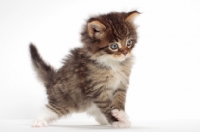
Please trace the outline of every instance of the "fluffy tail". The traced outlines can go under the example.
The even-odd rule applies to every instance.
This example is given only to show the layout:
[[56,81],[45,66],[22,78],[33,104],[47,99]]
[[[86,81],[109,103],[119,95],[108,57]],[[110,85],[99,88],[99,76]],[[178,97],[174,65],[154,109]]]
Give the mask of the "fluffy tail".
[[33,66],[38,76],[39,80],[41,80],[48,89],[48,84],[49,86],[52,82],[53,84],[54,76],[56,72],[53,67],[52,67],[43,61],[43,60],[39,54],[36,47],[32,44],[29,45],[30,50],[31,58]]

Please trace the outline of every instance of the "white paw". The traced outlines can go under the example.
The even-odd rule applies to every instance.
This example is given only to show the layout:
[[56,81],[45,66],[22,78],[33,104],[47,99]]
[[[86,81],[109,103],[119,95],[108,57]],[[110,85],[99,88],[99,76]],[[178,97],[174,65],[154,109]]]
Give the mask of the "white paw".
[[40,118],[38,118],[33,122],[32,127],[47,127],[47,123],[44,119]]
[[111,112],[114,117],[118,119],[118,121],[117,122],[113,122],[112,125],[114,128],[126,128],[131,126],[131,122],[128,120],[128,116],[124,111],[116,109],[113,109]]
[[106,118],[104,119],[95,118],[97,119],[96,120],[99,124],[104,125],[108,125],[109,124]]
[[120,121],[124,122],[128,120],[128,116],[124,111],[120,110],[120,111],[117,109],[113,109],[111,112],[113,116],[119,120]]
[[112,125],[112,127],[117,128],[127,128],[131,126],[130,120],[129,122],[128,120],[124,122],[122,121],[113,122]]

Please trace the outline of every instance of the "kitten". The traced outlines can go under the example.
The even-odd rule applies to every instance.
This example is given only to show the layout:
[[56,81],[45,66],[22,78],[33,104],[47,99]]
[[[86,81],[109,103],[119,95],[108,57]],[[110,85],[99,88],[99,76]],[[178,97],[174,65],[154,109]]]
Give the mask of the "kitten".
[[114,127],[130,127],[130,122],[126,113],[125,112],[125,106],[126,94],[129,82],[129,77],[132,65],[132,58],[131,52],[137,40],[136,28],[132,21],[140,13],[136,11],[126,13],[124,12],[114,12],[93,17],[88,20],[81,34],[82,47],[71,50],[71,54],[64,59],[63,65],[60,69],[56,70],[51,66],[44,62],[34,45],[30,43],[30,52],[33,66],[39,78],[44,84],[48,97],[48,103],[39,113],[32,125],[34,127],[45,127],[48,123],[61,117],[76,112],[86,112],[95,117],[96,121],[103,125],[110,124]]

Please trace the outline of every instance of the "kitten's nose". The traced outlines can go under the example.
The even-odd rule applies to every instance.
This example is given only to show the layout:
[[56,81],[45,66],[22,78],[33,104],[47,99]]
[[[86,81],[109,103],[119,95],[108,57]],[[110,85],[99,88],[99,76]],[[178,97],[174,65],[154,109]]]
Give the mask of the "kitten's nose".
[[123,53],[125,57],[128,53],[128,51],[125,51]]

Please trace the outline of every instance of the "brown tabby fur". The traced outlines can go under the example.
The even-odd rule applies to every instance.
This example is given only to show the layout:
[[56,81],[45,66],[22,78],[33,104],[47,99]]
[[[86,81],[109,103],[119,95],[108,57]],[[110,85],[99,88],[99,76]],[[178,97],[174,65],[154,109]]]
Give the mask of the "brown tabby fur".
[[[47,107],[59,115],[59,117],[75,112],[82,112],[86,111],[92,104],[98,107],[105,116],[109,123],[111,123],[118,120],[111,115],[111,111],[113,108],[121,110],[125,110],[125,104],[126,96],[132,64],[132,60],[131,51],[137,41],[137,37],[136,28],[131,20],[134,19],[135,15],[140,14],[136,11],[132,11],[127,13],[123,12],[122,13],[114,12],[107,14],[92,17],[88,20],[86,24],[83,28],[81,35],[81,40],[83,44],[83,47],[77,48],[71,50],[71,54],[67,56],[64,60],[63,65],[59,70],[56,70],[52,67],[44,62],[40,56],[36,48],[33,44],[30,44],[30,51],[33,65],[36,71],[39,78],[45,85],[48,97],[48,102]],[[103,63],[102,61],[97,59],[103,55],[109,55],[115,58],[119,58],[123,54],[128,54],[131,56],[123,61],[107,62]],[[122,47],[117,50],[119,51],[113,51],[109,49],[109,45],[116,42],[121,43]],[[130,48],[126,48],[126,42],[130,37],[132,40],[132,44]],[[122,80],[118,79],[122,78]]]

